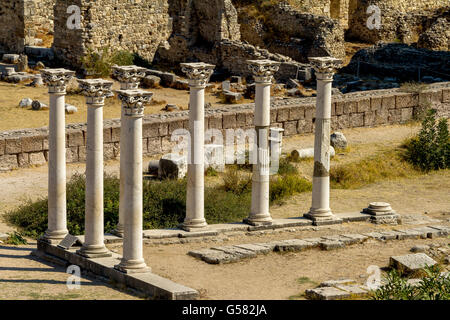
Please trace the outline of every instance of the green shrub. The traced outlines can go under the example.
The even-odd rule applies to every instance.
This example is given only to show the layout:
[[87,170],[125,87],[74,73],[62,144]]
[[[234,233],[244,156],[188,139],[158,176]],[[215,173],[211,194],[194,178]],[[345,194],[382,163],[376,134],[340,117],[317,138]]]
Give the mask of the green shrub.
[[27,240],[23,237],[23,235],[17,232],[12,232],[14,233],[10,234],[5,242],[7,244],[13,245],[17,245],[28,244]]
[[237,195],[240,195],[249,191],[250,191],[252,182],[250,174],[246,174],[242,172],[238,169],[236,165],[231,165],[233,166],[229,166],[223,177],[224,191],[231,192]]
[[84,69],[92,76],[99,76],[106,77],[110,75],[112,65],[116,64],[119,65],[129,65],[133,64],[134,60],[134,54],[130,52],[126,51],[112,51],[107,47],[103,47],[99,53],[90,48],[88,50],[87,54],[83,57],[82,61]]
[[441,268],[437,265],[425,268],[425,275],[421,280],[417,286],[413,286],[407,283],[408,279],[402,278],[400,273],[395,270],[392,270],[387,274],[385,284],[372,293],[370,297],[374,300],[450,300],[450,277],[445,277],[441,276]]
[[404,146],[406,150],[404,155],[405,159],[416,167],[424,171],[436,170],[448,168],[450,167],[450,139],[448,125],[446,119],[436,119],[436,110],[432,109],[428,111],[426,116],[422,123],[422,128],[417,136],[405,142]]
[[285,198],[293,195],[298,193],[307,192],[312,190],[312,183],[303,178],[302,178],[297,175],[291,175],[278,176],[271,178],[270,189],[270,199],[271,203],[278,203]]

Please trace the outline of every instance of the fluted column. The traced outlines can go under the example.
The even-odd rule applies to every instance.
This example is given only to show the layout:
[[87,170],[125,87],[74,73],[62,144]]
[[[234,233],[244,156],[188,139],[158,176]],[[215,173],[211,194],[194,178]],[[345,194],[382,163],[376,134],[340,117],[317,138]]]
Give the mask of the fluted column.
[[[138,89],[140,81],[145,77],[145,73],[146,69],[132,65],[130,66],[120,66],[114,65],[112,69],[113,76],[119,81],[120,85],[120,90],[127,90]],[[120,190],[119,219],[118,224],[113,232],[116,235],[121,237],[123,236],[124,226],[123,222],[124,220],[124,209],[123,207],[124,203],[123,199],[124,189],[124,182],[122,169],[126,166],[123,165],[123,158],[124,157],[120,156]],[[124,140],[124,130],[121,130],[120,135],[120,153],[121,155],[127,152],[126,149],[127,145],[123,142]],[[127,119],[125,118],[123,113],[124,109],[122,107],[121,118],[121,123],[124,124]]]
[[189,126],[191,141],[188,163],[187,182],[186,217],[181,227],[185,230],[190,231],[194,231],[206,227],[207,225],[204,215],[204,143],[205,139],[204,116],[204,98],[205,88],[214,69],[214,65],[202,63],[181,63],[182,71],[189,77],[190,95]]
[[269,148],[270,107],[270,93],[273,76],[279,69],[280,63],[269,60],[247,60],[249,68],[254,76],[255,82],[255,103],[254,122],[257,138],[257,163],[253,165],[252,186],[251,210],[248,218],[244,219],[244,222],[252,225],[271,224],[272,220],[269,210],[269,184],[270,172],[269,167],[270,163]]
[[339,220],[333,214],[330,208],[329,202],[330,196],[330,180],[329,176],[330,164],[330,136],[331,114],[331,97],[333,76],[336,69],[341,65],[342,61],[331,57],[315,57],[309,59],[315,71],[317,80],[316,116],[315,125],[314,165],[312,200],[312,205],[310,211],[304,216],[313,220],[315,224],[324,224]]
[[153,94],[142,90],[118,90],[118,97],[122,102],[123,113],[126,121],[121,125],[121,129],[124,133],[124,145],[127,145],[126,152],[121,154],[122,161],[120,165],[124,166],[121,170],[121,179],[124,182],[122,199],[121,199],[123,211],[123,257],[119,265],[114,268],[126,273],[150,272],[143,258],[143,189],[142,166],[142,120],[144,113],[144,106],[149,103]]
[[48,227],[43,238],[50,242],[54,241],[57,242],[61,240],[68,234],[67,225],[66,202],[66,147],[65,118],[65,104],[66,86],[70,79],[74,76],[75,72],[64,69],[45,69],[41,71],[43,80],[49,89],[50,100],[49,121],[49,139],[48,172]]
[[104,245],[104,220],[103,167],[103,108],[106,96],[110,93],[113,82],[100,79],[93,79],[91,80],[78,80],[83,95],[85,95],[88,112],[87,119],[86,176],[85,217],[85,240],[83,246],[77,253],[86,257],[94,258],[111,256],[111,254]]

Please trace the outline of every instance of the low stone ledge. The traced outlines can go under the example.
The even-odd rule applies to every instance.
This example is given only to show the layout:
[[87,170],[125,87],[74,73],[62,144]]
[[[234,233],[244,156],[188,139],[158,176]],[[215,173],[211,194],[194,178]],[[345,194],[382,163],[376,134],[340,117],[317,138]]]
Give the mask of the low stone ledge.
[[77,254],[75,249],[66,250],[46,242],[42,240],[38,240],[38,251],[42,254],[55,257],[70,264],[76,265],[99,276],[108,278],[125,285],[155,299],[176,300],[186,300],[195,299],[199,297],[198,291],[176,283],[152,273],[132,274],[133,275],[125,274],[113,268],[120,262],[121,256],[113,253],[113,257],[92,259],[83,257]]

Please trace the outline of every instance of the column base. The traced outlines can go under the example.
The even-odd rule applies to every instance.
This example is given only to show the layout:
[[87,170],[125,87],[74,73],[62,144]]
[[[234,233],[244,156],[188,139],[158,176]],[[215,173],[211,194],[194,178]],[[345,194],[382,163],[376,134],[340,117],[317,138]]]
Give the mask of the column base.
[[263,215],[251,215],[250,217],[243,219],[243,223],[248,224],[254,226],[271,225],[273,224],[273,220],[270,215],[271,214],[267,215],[265,214]]
[[116,229],[112,230],[111,233],[112,234],[118,237],[119,237],[123,238],[124,234],[124,232],[123,228],[116,227]]
[[127,260],[122,259],[121,263],[117,265],[114,266],[114,269],[126,274],[147,273],[151,273],[151,268],[147,266],[145,262],[142,260],[137,261]]
[[51,244],[58,244],[65,238],[67,234],[69,234],[68,230],[64,230],[50,231],[47,229],[41,240],[45,241]]
[[189,232],[202,231],[208,228],[208,224],[207,224],[205,219],[195,219],[187,221],[186,221],[179,225],[179,228]]
[[313,225],[316,226],[339,224],[340,224],[344,221],[334,215],[333,215],[330,210],[330,214],[325,216],[316,214],[310,212],[303,215],[304,217],[313,221]]
[[77,254],[84,257],[89,258],[95,258],[112,257],[112,253],[104,246],[83,246],[81,249],[76,251]]

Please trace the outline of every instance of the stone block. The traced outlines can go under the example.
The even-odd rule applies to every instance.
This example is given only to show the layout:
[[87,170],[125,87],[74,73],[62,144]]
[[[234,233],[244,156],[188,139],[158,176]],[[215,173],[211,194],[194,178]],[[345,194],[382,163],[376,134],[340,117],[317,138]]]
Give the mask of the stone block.
[[412,119],[413,119],[413,113],[414,109],[412,108],[402,108],[401,111],[401,121],[404,122],[408,121]]
[[330,280],[323,282],[318,286],[321,287],[334,287],[338,285],[345,285],[356,284],[356,281],[352,279],[339,279],[337,280]]
[[305,111],[303,107],[299,106],[294,106],[289,109],[289,121],[291,121],[303,119],[305,118]]
[[351,294],[349,292],[341,290],[337,288],[333,287],[320,287],[322,288],[309,289],[305,291],[305,294],[308,299],[313,300],[336,300],[350,298]]
[[239,260],[237,256],[225,253],[226,252],[216,250],[206,249],[202,249],[204,250],[190,251],[188,254],[194,257],[201,259],[207,263],[210,264],[217,264],[233,262]]
[[[246,115],[245,113],[237,112],[236,115],[236,127],[239,128],[245,128],[247,126],[246,123]],[[204,127],[207,128],[207,126]]]
[[5,140],[1,139],[0,140],[0,156],[4,155],[5,153]]
[[368,237],[364,235],[360,234],[344,234],[340,236],[343,238],[348,238],[352,240],[350,243],[352,244],[357,243],[361,243],[368,239]]
[[67,148],[66,149],[66,162],[69,163],[73,163],[78,162],[78,147],[69,147]]
[[383,237],[381,238],[384,240],[393,240],[398,239],[398,237],[400,233],[395,231],[383,231],[379,233],[381,233]]
[[363,127],[364,125],[364,114],[362,113],[354,113],[350,115],[350,126],[353,127]]
[[315,117],[315,107],[313,106],[311,107],[307,106],[309,107],[305,107],[305,120],[308,120],[312,122],[312,121]]
[[[107,127],[105,126],[103,130],[103,139],[104,143],[109,143],[113,142],[112,139],[112,132],[111,127]],[[84,134],[85,136],[86,134],[83,130]]]
[[172,152],[173,149],[176,144],[176,142],[172,142],[170,136],[163,136],[161,140],[161,149],[162,153],[168,153]]
[[160,159],[158,173],[159,178],[180,179],[185,177],[187,173],[187,157],[182,156],[175,154],[167,154]]
[[441,103],[442,99],[442,91],[440,90],[426,90],[419,93],[419,104],[422,105],[427,105],[428,103],[435,104]]
[[120,142],[121,127],[120,126],[118,127],[112,127],[111,130],[111,142]]
[[444,236],[444,234],[442,234],[440,230],[435,229],[428,227],[421,227],[417,228],[411,229],[412,230],[418,231],[426,234],[427,236],[427,238],[434,238]]
[[450,235],[450,227],[443,226],[439,225],[432,225],[434,226],[429,226],[430,228],[435,229],[439,231],[440,231],[441,235],[444,236]]
[[43,152],[38,152],[36,153],[30,153],[29,156],[29,163],[32,165],[42,165],[46,163],[46,160]]
[[293,135],[297,134],[297,125],[298,125],[297,121],[286,121],[284,124],[284,135],[287,136]]
[[336,102],[335,105],[335,115],[338,116],[342,115],[344,112],[344,103],[342,102]]
[[345,247],[345,246],[344,242],[337,240],[323,240],[319,242],[321,249],[324,250],[329,251],[327,250],[332,250]]
[[143,131],[142,133],[144,138],[151,138],[158,137],[160,136],[159,131],[160,123],[158,122],[144,122],[143,125]]
[[388,111],[388,122],[391,124],[396,124],[401,122],[401,109],[393,109]]
[[86,146],[79,146],[78,149],[78,158],[80,162],[85,162],[86,160]]
[[235,247],[255,252],[255,254],[267,254],[273,251],[273,249],[268,246],[264,246],[257,244],[242,244],[240,245],[235,245]]
[[337,116],[337,128],[340,129],[349,128],[349,124],[350,120],[349,119],[349,115],[345,114],[344,114],[340,116]]
[[371,103],[370,101],[371,107],[371,111],[379,111],[381,109],[382,103],[382,98],[380,97],[371,97]]
[[358,113],[362,113],[370,111],[371,106],[370,105],[370,99],[368,98],[364,99],[362,99],[358,101],[357,110]]
[[448,89],[443,89],[442,92],[442,101],[443,103],[447,103],[450,102],[450,88],[446,88]]
[[386,96],[382,97],[381,105],[383,109],[389,110],[391,109],[395,109],[396,105],[395,100],[395,96]]
[[361,286],[357,285],[351,285],[339,284],[335,286],[337,287],[336,288],[347,292],[351,294],[351,297],[363,297],[368,295],[368,291],[362,288]]
[[211,114],[209,117],[209,129],[219,129],[219,130],[223,129],[222,113],[218,113],[220,114]]
[[236,104],[243,100],[243,95],[240,93],[239,92],[223,91],[223,94],[225,98],[225,103]]
[[21,153],[17,155],[17,159],[19,167],[24,167],[29,165],[30,164],[29,159],[29,154],[27,153]]
[[298,123],[297,132],[300,133],[309,133],[313,132],[313,125],[312,120],[309,120],[305,119],[303,120],[299,120]]
[[43,149],[43,143],[44,137],[42,136],[29,136],[27,137],[22,137],[21,141],[22,147],[22,152],[33,152],[42,151]]
[[378,232],[371,232],[369,233],[363,233],[363,236],[368,236],[366,237],[372,238],[378,240],[385,240],[383,234],[382,234]]
[[168,134],[171,135],[172,135],[175,130],[179,129],[183,129],[183,120],[178,119],[176,120],[175,120],[168,122],[169,127],[168,130]]
[[418,94],[408,93],[397,93],[395,97],[396,104],[396,108],[399,109],[406,108],[410,108],[414,107],[418,105],[419,96]]
[[17,154],[22,152],[22,143],[20,138],[11,138],[5,140],[5,154]]
[[148,154],[151,155],[155,155],[160,154],[162,153],[161,144],[161,138],[157,137],[155,138],[148,138]]
[[289,251],[300,251],[312,247],[312,243],[298,239],[293,239],[291,240],[285,240],[279,241],[277,245],[275,246],[274,251],[282,252]]
[[277,122],[284,122],[289,120],[289,116],[290,108],[286,107],[284,108],[277,108]]
[[229,254],[237,257],[240,259],[248,258],[252,258],[256,257],[256,253],[252,251],[234,246],[222,246],[220,247],[213,247],[210,249],[214,250],[221,251],[227,254]]
[[166,122],[161,122],[159,125],[159,136],[163,137],[168,135],[168,123]]
[[83,131],[79,130],[67,130],[67,145],[70,147],[76,147],[85,145],[85,138],[83,134]]
[[2,155],[4,156],[0,156],[0,171],[4,171],[13,169],[18,167],[18,162],[17,155]]
[[144,87],[149,88],[157,88],[160,86],[161,78],[157,76],[151,75],[149,75],[145,77],[142,82]]
[[401,272],[406,274],[415,272],[423,270],[427,266],[432,266],[438,263],[424,253],[417,253],[415,254],[411,254],[400,256],[396,256],[390,257],[390,261],[389,266]]
[[222,114],[223,120],[223,129],[229,129],[236,128],[236,113],[234,112],[227,112],[229,113],[224,113]]
[[353,113],[356,113],[358,108],[358,101],[345,101],[344,104],[343,109],[343,113],[349,115]]

